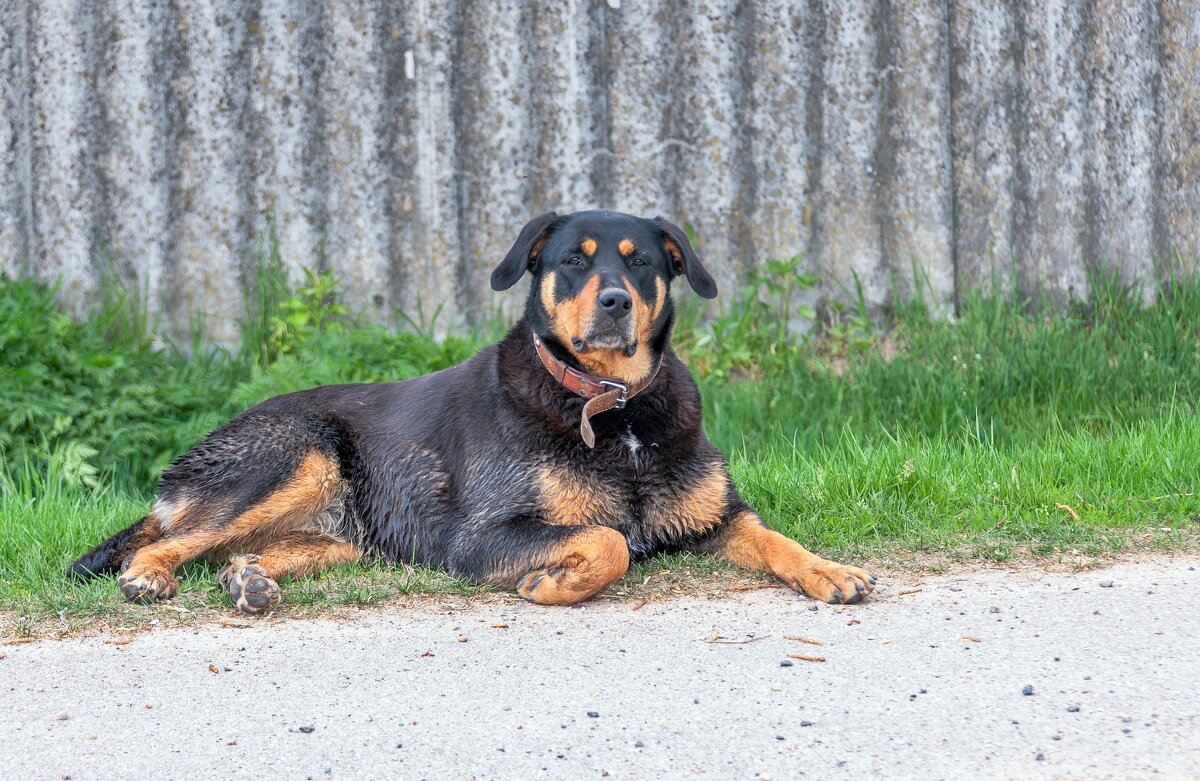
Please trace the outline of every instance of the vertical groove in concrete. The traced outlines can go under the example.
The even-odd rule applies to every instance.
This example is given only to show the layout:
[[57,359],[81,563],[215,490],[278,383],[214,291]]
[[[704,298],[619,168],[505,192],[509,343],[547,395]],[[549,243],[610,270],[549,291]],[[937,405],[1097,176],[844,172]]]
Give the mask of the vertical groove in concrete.
[[523,173],[528,177],[529,215],[550,209],[577,210],[595,207],[590,184],[593,161],[595,115],[603,109],[593,101],[587,70],[588,19],[583,0],[539,0],[531,4],[526,32],[527,78],[530,96],[528,110],[530,167]]
[[1160,243],[1163,253],[1179,260],[1185,269],[1194,271],[1200,258],[1200,123],[1200,4],[1192,0],[1162,0],[1159,4],[1158,42],[1161,83],[1159,90],[1159,125],[1158,206],[1161,229]]
[[946,30],[942,0],[925,0],[907,3],[888,3],[889,53],[887,64],[890,98],[885,104],[884,129],[890,151],[888,187],[884,202],[888,213],[882,243],[894,277],[895,295],[902,298],[920,295],[936,307],[952,301],[954,292],[953,241],[951,211],[951,148],[949,95],[947,89]]
[[749,262],[739,247],[738,230],[744,216],[740,213],[739,182],[749,175],[739,154],[739,136],[744,130],[738,123],[738,100],[740,91],[737,62],[746,53],[738,50],[737,0],[689,0],[680,4],[675,36],[689,45],[679,47],[679,57],[675,62],[677,73],[708,77],[679,79],[672,96],[673,142],[668,159],[672,161],[675,217],[696,227],[695,248],[702,258],[718,258],[723,261],[710,268],[721,290],[731,293],[736,289],[740,268]]
[[609,44],[608,32],[609,24],[609,9],[607,3],[596,0],[589,0],[586,4],[586,56],[589,97],[592,106],[590,136],[591,140],[590,159],[590,184],[592,201],[600,208],[613,208],[613,195],[611,183],[613,175],[612,134],[612,107],[608,89],[611,79],[611,65],[613,58],[623,56],[623,50],[613,51]]
[[298,278],[301,267],[316,269],[320,261],[320,248],[324,227],[315,207],[320,195],[317,182],[306,164],[307,146],[320,132],[314,105],[316,99],[311,71],[312,52],[305,50],[315,16],[306,3],[289,0],[263,0],[259,5],[248,36],[251,44],[250,121],[244,130],[255,140],[250,149],[254,177],[252,187],[254,226],[252,237],[257,246],[262,241],[263,219],[273,218],[278,235],[281,257],[292,278]]
[[180,122],[176,162],[178,218],[174,221],[176,265],[171,274],[177,293],[177,317],[191,311],[203,311],[210,336],[222,342],[232,341],[237,335],[237,318],[241,315],[242,260],[249,248],[243,230],[245,195],[240,186],[240,172],[246,168],[239,125],[244,74],[237,73],[237,54],[246,31],[237,3],[227,2],[217,4],[180,0],[173,20],[178,34],[179,71],[172,85]]
[[63,300],[83,313],[110,255],[125,282],[144,290],[178,336],[195,310],[206,311],[208,335],[234,339],[248,268],[269,212],[276,218],[286,264],[335,268],[352,308],[389,322],[395,311],[449,305],[442,322],[485,317],[488,305],[510,305],[520,294],[492,295],[487,276],[525,220],[542,210],[608,207],[671,218],[694,227],[702,254],[728,295],[754,263],[806,253],[806,267],[832,280],[814,299],[851,294],[856,274],[873,306],[910,294],[914,263],[935,307],[980,284],[1047,292],[1057,303],[1085,293],[1088,266],[1107,264],[1127,282],[1151,280],[1172,252],[1191,267],[1200,247],[1200,3],[1195,0],[1102,0],[1087,7],[1068,2],[811,0],[594,0],[486,2],[279,0],[0,3],[0,270],[62,281]]
[[[1098,0],[1088,17],[1087,73],[1094,75],[1086,80],[1089,87],[1088,114],[1091,118],[1088,141],[1089,183],[1087,209],[1087,241],[1089,262],[1118,271],[1125,283],[1155,278],[1154,206],[1155,112],[1153,89],[1158,74],[1155,47],[1156,10],[1151,0],[1133,4],[1116,0]],[[1151,284],[1145,292],[1154,292]]]
[[452,74],[454,46],[454,5],[431,0],[414,3],[407,15],[409,38],[405,40],[405,52],[412,50],[411,59],[404,53],[403,102],[394,107],[402,128],[396,137],[397,158],[411,166],[411,176],[394,180],[392,196],[398,207],[393,247],[393,262],[404,267],[407,285],[398,304],[402,311],[417,317],[418,307],[429,313],[439,302],[447,300],[448,280],[455,280],[455,259],[461,255],[457,225],[456,141],[459,131],[453,120]]
[[880,242],[881,228],[878,206],[877,151],[880,129],[881,75],[878,68],[879,31],[873,27],[875,4],[862,0],[825,2],[824,12],[826,33],[822,46],[824,96],[819,154],[823,157],[821,187],[822,208],[817,218],[821,241],[821,267],[827,270],[845,295],[854,295],[856,278],[869,305],[886,304],[891,282]]
[[388,259],[389,233],[384,217],[388,195],[383,130],[385,106],[384,67],[381,33],[376,24],[377,7],[368,0],[346,2],[327,0],[324,7],[326,59],[323,64],[322,99],[327,105],[326,124],[329,159],[329,180],[325,183],[326,203],[330,218],[327,252],[330,266],[341,281],[347,296],[357,309],[383,319],[392,313],[388,293],[389,264]]
[[32,184],[32,252],[36,258],[33,270],[41,280],[61,280],[63,298],[75,314],[82,314],[97,280],[92,268],[94,218],[97,206],[90,182],[93,166],[88,158],[90,106],[88,83],[87,37],[80,22],[87,19],[83,9],[64,3],[34,6],[30,13],[29,48],[30,53],[32,164],[37,173]]
[[675,54],[683,44],[672,34],[673,15],[670,4],[622,3],[618,9],[610,10],[605,14],[610,77],[608,92],[608,108],[610,116],[611,205],[617,209],[646,215],[665,214],[684,222],[687,216],[677,213],[670,198],[668,148],[684,142],[670,136],[672,118],[684,110],[673,98],[672,88],[677,80],[673,66]]
[[23,154],[28,135],[29,112],[27,90],[29,82],[26,71],[27,48],[25,38],[25,17],[22,5],[18,3],[5,3],[0,9],[0,272],[13,277],[25,275],[29,258],[28,223],[25,212],[26,190],[31,184]]
[[123,283],[146,297],[147,310],[152,316],[158,313],[170,218],[168,182],[165,176],[161,130],[165,122],[165,105],[155,61],[159,12],[153,3],[110,3],[104,4],[98,80],[102,122],[103,151],[97,161],[105,207],[98,227]]
[[529,176],[534,167],[531,92],[534,88],[528,77],[529,59],[523,55],[532,20],[528,2],[500,5],[482,0],[460,0],[457,52],[453,65],[458,71],[457,107],[460,133],[458,144],[458,164],[461,241],[455,298],[460,311],[475,317],[492,298],[488,281],[492,269],[500,261],[520,227],[535,213],[529,198]]
[[950,0],[950,58],[952,62],[951,149],[954,177],[952,219],[957,291],[997,286],[1007,291],[1013,279],[1014,237],[1014,182],[1016,155],[1014,121],[1017,110],[1016,22],[1008,0]]
[[[754,182],[754,209],[744,211],[753,235],[754,255],[747,260],[760,261],[768,258],[787,259],[809,250],[809,232],[812,220],[812,146],[804,111],[813,79],[813,61],[807,44],[815,21],[808,7],[785,0],[756,0],[754,24],[746,24],[747,41],[743,64],[744,87],[752,102],[743,114],[750,131],[747,140],[749,157],[745,178]],[[813,258],[808,257],[804,270],[812,270]]]
[[1019,283],[1024,294],[1034,296],[1047,295],[1053,301],[1061,303],[1087,293],[1083,238],[1085,213],[1084,179],[1086,148],[1086,87],[1083,77],[1083,21],[1081,8],[1064,0],[1023,0],[1019,12],[1022,18],[1020,86],[1024,119],[1016,143],[1022,164],[1025,188],[1017,210],[1016,233]]

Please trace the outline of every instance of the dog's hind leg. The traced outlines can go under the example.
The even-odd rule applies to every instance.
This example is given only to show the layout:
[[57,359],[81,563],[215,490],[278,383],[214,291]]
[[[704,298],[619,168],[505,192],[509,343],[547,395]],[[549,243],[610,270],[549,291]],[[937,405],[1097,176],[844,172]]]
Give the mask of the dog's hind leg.
[[[341,515],[346,487],[336,463],[320,450],[310,450],[297,458],[283,473],[284,477],[265,481],[246,477],[230,478],[210,487],[188,483],[180,491],[179,496],[203,494],[205,499],[169,501],[160,500],[160,505],[169,506],[174,514],[162,522],[164,536],[134,553],[119,579],[121,590],[128,600],[144,602],[173,597],[179,584],[172,574],[177,567],[197,557],[226,558],[233,552],[264,552],[276,541],[296,531],[315,535],[333,533],[332,525]],[[266,472],[273,465],[264,465],[258,472]]]
[[173,575],[176,568],[204,553],[212,544],[211,535],[203,532],[162,539],[145,546],[136,552],[118,579],[120,589],[125,598],[131,601],[143,603],[172,598],[178,592],[179,582]]
[[301,531],[288,534],[272,542],[258,554],[233,556],[229,566],[218,575],[218,582],[228,593],[235,607],[246,614],[257,614],[274,606],[279,600],[278,581],[289,576],[295,578],[314,573],[331,566],[358,560],[361,556],[358,548],[350,543],[322,535]]

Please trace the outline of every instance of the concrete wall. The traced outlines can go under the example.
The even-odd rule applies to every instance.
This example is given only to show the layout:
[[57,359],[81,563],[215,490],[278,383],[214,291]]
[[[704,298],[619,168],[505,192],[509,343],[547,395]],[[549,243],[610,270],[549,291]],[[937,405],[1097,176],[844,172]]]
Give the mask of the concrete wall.
[[949,303],[964,288],[997,280],[1026,292],[1043,288],[1059,300],[1085,292],[1088,266],[1109,263],[1128,279],[1153,279],[1174,251],[1194,265],[1200,240],[1200,0],[951,0],[667,0],[367,1],[359,0],[0,1],[0,270],[62,281],[64,299],[83,312],[108,261],[178,325],[196,307],[209,312],[213,337],[232,338],[246,276],[268,211],[274,213],[288,263],[332,267],[346,285],[350,304],[379,315],[444,300],[460,315],[493,302],[487,275],[527,218],[548,207],[561,211],[598,206],[669,217],[696,227],[699,250],[726,291],[756,260],[807,253],[806,263],[832,280],[822,295],[839,295],[857,273],[872,303],[912,293],[915,264],[936,300]]

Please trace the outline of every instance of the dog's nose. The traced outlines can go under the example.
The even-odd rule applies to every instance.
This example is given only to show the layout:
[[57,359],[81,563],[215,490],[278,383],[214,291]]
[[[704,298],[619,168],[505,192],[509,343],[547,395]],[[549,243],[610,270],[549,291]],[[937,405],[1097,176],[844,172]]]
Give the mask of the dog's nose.
[[632,300],[629,294],[620,289],[611,288],[601,292],[598,298],[598,302],[601,308],[614,319],[624,318],[632,309]]

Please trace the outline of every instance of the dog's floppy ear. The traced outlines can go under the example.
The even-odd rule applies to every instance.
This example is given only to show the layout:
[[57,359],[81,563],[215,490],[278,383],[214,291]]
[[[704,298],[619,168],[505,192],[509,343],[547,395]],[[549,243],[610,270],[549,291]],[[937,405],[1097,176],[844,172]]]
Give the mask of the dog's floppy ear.
[[529,268],[548,235],[549,229],[558,218],[557,212],[549,211],[538,216],[525,225],[514,244],[500,264],[493,270],[490,281],[492,289],[498,291],[506,290],[516,284]]
[[693,290],[703,298],[712,299],[716,297],[718,292],[716,283],[701,263],[686,234],[682,229],[661,217],[657,217],[653,220],[661,231],[664,247],[672,259],[672,267],[675,275],[684,274]]

